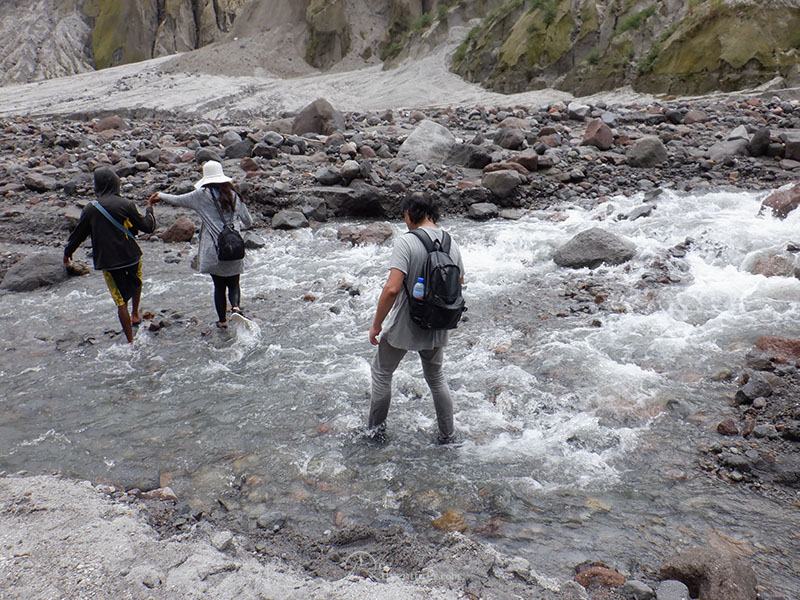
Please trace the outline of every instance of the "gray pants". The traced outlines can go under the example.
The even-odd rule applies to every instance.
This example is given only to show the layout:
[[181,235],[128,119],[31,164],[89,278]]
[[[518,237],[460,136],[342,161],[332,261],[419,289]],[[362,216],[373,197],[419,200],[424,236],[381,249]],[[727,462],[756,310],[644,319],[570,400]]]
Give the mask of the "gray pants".
[[[382,424],[386,420],[391,400],[392,375],[402,359],[408,351],[392,347],[387,341],[381,340],[376,354],[371,366],[372,379],[371,402],[368,427],[372,428]],[[440,435],[447,438],[454,433],[452,398],[442,370],[443,358],[443,347],[419,351],[424,375],[432,394]]]

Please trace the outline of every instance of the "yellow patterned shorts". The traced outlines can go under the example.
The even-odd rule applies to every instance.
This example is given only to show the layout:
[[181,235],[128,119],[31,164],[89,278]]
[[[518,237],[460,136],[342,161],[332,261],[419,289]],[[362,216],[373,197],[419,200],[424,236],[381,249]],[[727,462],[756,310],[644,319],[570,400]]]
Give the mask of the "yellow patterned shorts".
[[131,299],[142,284],[142,261],[140,260],[136,265],[112,270],[102,270],[109,290],[114,301],[117,306],[124,306]]

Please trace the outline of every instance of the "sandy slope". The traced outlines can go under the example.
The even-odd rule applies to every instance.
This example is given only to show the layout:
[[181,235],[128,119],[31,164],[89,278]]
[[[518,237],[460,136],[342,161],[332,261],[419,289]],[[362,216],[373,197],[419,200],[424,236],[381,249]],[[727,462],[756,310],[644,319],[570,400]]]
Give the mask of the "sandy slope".
[[[202,57],[216,51],[224,53],[228,62],[236,60],[238,52],[242,61],[253,60],[253,48],[244,43],[228,42],[222,47],[206,49],[203,55],[158,59],[81,75],[25,85],[0,88],[0,116],[64,114],[91,115],[99,113],[129,113],[134,110],[139,115],[172,113],[210,119],[272,115],[284,110],[297,110],[319,97],[324,97],[340,110],[373,111],[402,108],[484,104],[501,106],[528,105],[538,106],[572,98],[569,94],[555,90],[542,90],[511,95],[497,94],[465,81],[448,71],[447,59],[466,28],[454,28],[449,42],[428,56],[385,71],[378,65],[347,72],[318,74],[314,73],[291,79],[263,77],[228,77],[218,72],[225,72],[225,62],[216,66]],[[617,103],[629,102],[643,98],[636,94],[615,92],[607,97]],[[274,49],[267,49],[256,61],[267,64]],[[173,71],[177,65],[203,72]]]

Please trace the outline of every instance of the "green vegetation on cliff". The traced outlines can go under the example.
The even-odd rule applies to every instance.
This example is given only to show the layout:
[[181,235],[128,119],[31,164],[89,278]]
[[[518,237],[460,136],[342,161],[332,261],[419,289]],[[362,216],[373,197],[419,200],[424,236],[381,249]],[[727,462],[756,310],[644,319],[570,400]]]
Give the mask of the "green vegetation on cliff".
[[462,76],[502,92],[522,91],[547,86],[558,87],[577,94],[588,94],[627,85],[653,93],[702,93],[718,89],[726,91],[759,84],[779,75],[800,78],[800,0],[788,0],[779,3],[768,0],[664,0],[648,2],[644,0],[511,0],[496,6],[469,34],[453,55],[452,69]]

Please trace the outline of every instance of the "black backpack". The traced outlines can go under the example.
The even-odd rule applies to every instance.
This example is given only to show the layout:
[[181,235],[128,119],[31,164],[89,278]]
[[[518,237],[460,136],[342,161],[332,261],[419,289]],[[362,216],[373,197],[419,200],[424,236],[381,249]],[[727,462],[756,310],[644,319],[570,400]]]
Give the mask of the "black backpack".
[[466,309],[465,302],[462,296],[461,275],[460,269],[450,257],[451,238],[447,232],[442,232],[442,240],[432,241],[426,233],[417,229],[409,232],[419,239],[424,245],[427,252],[427,256],[420,276],[424,278],[424,294],[422,299],[413,298],[408,286],[414,284],[407,276],[405,288],[408,297],[410,316],[414,323],[424,329],[440,330],[456,328],[462,314]]
[[227,261],[243,259],[245,255],[245,244],[241,235],[234,227],[232,222],[226,222],[221,209],[216,200],[216,194],[212,189],[212,196],[224,226],[217,239],[217,256],[219,261]]

